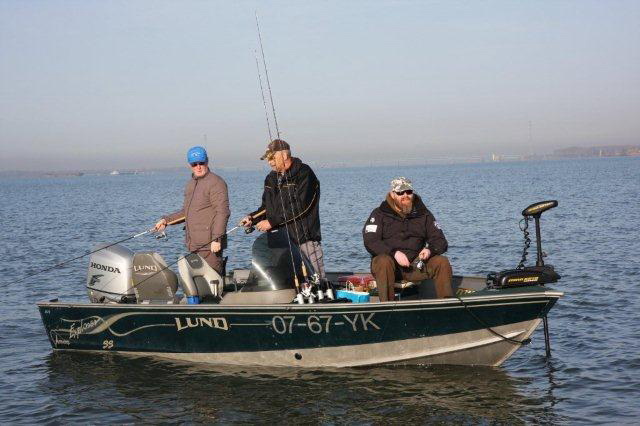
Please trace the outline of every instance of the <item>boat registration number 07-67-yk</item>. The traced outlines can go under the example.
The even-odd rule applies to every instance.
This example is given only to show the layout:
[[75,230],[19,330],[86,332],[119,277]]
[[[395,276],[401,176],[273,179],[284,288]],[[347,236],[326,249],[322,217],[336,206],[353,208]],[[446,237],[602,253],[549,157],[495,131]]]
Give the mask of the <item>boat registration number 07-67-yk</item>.
[[314,315],[308,316],[304,322],[298,322],[299,318],[294,315],[274,316],[270,324],[275,332],[282,335],[287,334],[292,334],[296,327],[300,327],[305,328],[315,334],[328,333],[335,327],[350,327],[354,331],[359,331],[380,330],[380,328],[373,320],[375,313],[360,313],[350,316],[345,314],[335,317],[332,315]]

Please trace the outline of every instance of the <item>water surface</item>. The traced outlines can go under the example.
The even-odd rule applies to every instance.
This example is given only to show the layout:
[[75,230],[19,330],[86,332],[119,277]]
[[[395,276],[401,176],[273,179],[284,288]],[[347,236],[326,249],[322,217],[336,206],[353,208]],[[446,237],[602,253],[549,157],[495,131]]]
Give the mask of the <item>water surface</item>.
[[[517,265],[522,253],[522,234],[518,228],[521,210],[534,201],[558,199],[560,206],[542,215],[543,244],[547,262],[555,265],[563,279],[552,287],[566,292],[549,316],[553,355],[548,361],[544,356],[544,341],[541,328],[534,333],[532,344],[520,350],[500,368],[439,366],[311,370],[214,367],[111,354],[53,353],[46,337],[34,302],[54,298],[84,302],[87,258],[18,283],[17,279],[87,251],[96,243],[115,241],[149,228],[159,216],[179,208],[187,173],[0,180],[0,216],[5,226],[0,240],[1,280],[5,290],[0,309],[0,421],[4,423],[238,422],[379,423],[385,422],[558,423],[633,423],[640,414],[640,329],[637,287],[640,276],[639,243],[640,157],[543,162],[339,169],[315,169],[322,185],[321,216],[326,265],[329,270],[366,270],[369,259],[361,243],[361,228],[370,211],[381,202],[392,178],[401,174],[414,180],[416,189],[441,224],[450,243],[449,255],[456,273],[480,275]],[[258,206],[264,172],[220,172],[229,184],[233,222]],[[182,230],[174,226],[165,242],[146,236],[125,243],[131,250],[156,250],[170,263],[184,253]],[[229,268],[246,266],[254,235],[239,233],[230,236]],[[528,259],[536,261],[533,246]]]

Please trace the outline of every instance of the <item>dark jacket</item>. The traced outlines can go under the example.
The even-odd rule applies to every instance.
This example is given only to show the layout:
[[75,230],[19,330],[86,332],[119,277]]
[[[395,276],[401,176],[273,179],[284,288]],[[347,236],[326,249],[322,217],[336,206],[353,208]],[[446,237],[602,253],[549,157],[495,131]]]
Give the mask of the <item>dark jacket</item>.
[[426,207],[419,196],[415,193],[412,211],[404,218],[393,209],[385,199],[380,206],[373,211],[365,223],[362,231],[364,244],[368,252],[373,256],[384,254],[394,255],[397,250],[402,251],[410,261],[414,260],[427,243],[432,255],[437,255],[446,252],[448,245],[447,241],[434,216]]
[[[250,215],[254,216],[263,210],[266,210],[266,218],[271,224],[273,229],[279,228],[286,224],[290,237],[298,244],[302,244],[308,241],[321,241],[319,210],[320,184],[312,169],[298,158],[294,157],[290,168],[285,172],[285,176],[272,171],[265,177],[262,201],[262,206]],[[265,219],[263,215],[256,218],[255,222]]]
[[187,249],[191,251],[209,249],[208,243],[215,240],[222,241],[224,245],[227,222],[230,214],[227,185],[221,177],[209,171],[201,178],[192,177],[185,187],[183,209],[164,217],[166,221],[178,223],[186,220],[186,232],[185,236]]

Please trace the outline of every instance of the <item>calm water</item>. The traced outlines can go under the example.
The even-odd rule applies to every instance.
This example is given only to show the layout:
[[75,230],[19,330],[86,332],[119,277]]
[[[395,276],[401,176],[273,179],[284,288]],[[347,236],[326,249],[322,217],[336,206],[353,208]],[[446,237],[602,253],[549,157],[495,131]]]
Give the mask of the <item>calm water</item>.
[[[478,274],[516,266],[522,251],[522,235],[517,226],[521,210],[533,201],[558,198],[560,205],[542,216],[544,250],[563,277],[554,287],[567,293],[549,315],[553,356],[546,361],[541,328],[534,334],[533,343],[519,351],[500,368],[456,367],[384,367],[330,370],[312,370],[211,367],[115,355],[52,353],[34,302],[59,297],[63,300],[87,300],[83,288],[88,258],[17,284],[16,279],[80,254],[96,243],[114,241],[149,228],[160,215],[178,208],[187,174],[122,175],[48,179],[0,179],[0,217],[4,226],[0,239],[1,279],[5,292],[0,303],[0,423],[240,422],[369,423],[395,422],[490,423],[633,423],[640,414],[640,305],[638,301],[640,237],[640,158],[525,163],[316,170],[322,184],[321,212],[326,262],[329,270],[365,269],[369,262],[360,237],[361,223],[384,196],[389,180],[397,175],[409,176],[443,227],[450,243],[449,256],[457,273]],[[232,198],[232,222],[258,205],[264,173],[260,172],[224,172]],[[165,242],[147,236],[125,243],[132,250],[157,250],[170,262],[184,252],[181,229],[173,228]],[[237,234],[230,237],[229,268],[244,266],[254,235]]]

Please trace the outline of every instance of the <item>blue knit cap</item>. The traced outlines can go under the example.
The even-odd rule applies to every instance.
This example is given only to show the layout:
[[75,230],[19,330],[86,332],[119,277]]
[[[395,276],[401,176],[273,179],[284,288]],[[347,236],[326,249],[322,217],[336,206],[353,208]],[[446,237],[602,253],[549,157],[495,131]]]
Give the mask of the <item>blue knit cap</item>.
[[199,146],[194,147],[190,148],[187,154],[187,162],[191,164],[191,163],[204,162],[208,162],[207,152],[203,147]]

